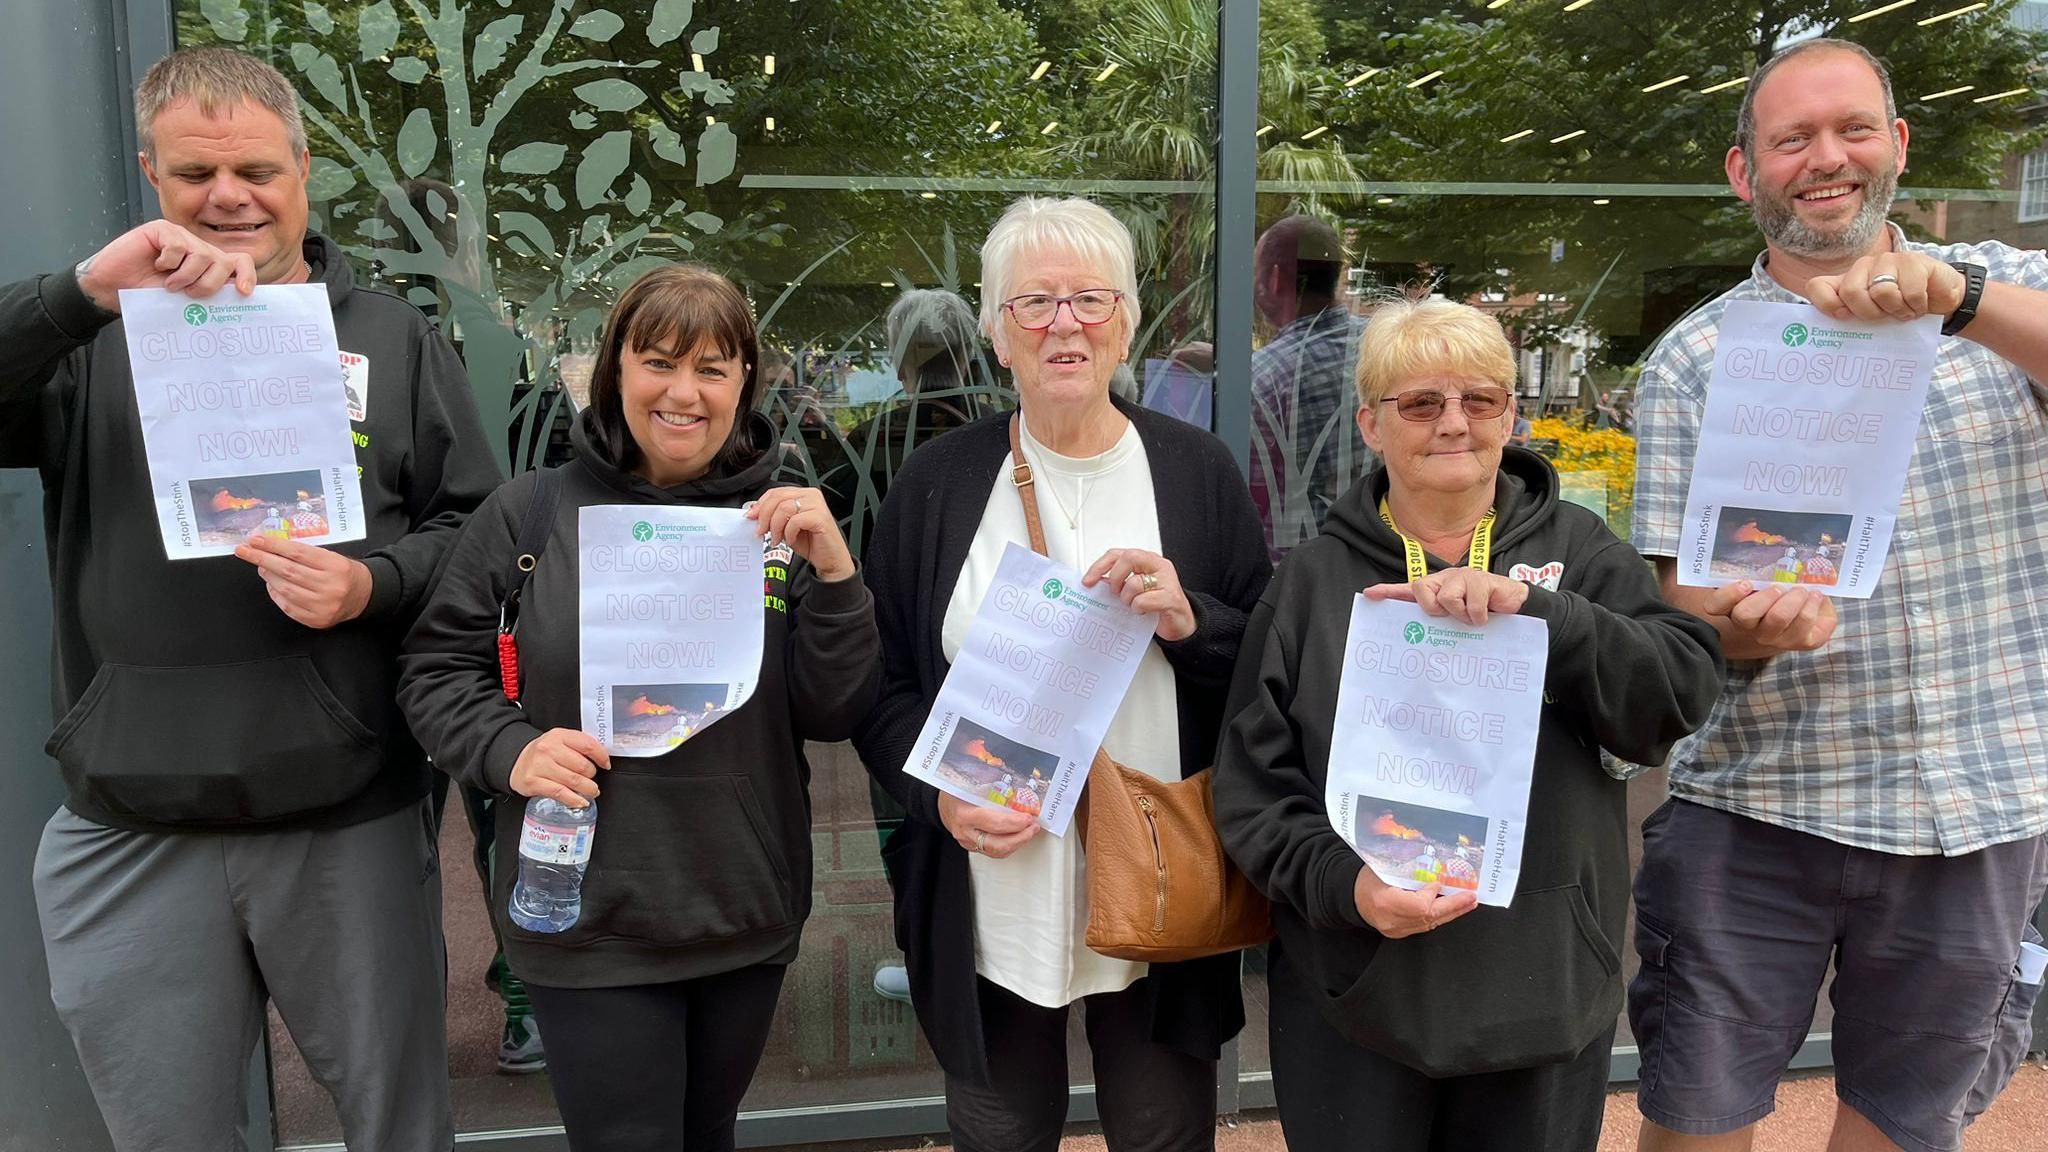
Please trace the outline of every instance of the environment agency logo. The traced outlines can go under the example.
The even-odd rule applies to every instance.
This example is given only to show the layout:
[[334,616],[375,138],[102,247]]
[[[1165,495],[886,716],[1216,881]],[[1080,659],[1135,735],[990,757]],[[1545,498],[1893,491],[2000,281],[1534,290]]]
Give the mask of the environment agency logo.
[[183,317],[187,324],[193,326],[202,326],[208,321],[208,313],[205,305],[194,303],[187,306],[183,311]]
[[1786,346],[1795,348],[1805,345],[1808,341],[1810,333],[1807,327],[1801,323],[1793,323],[1786,326],[1782,333],[1782,341]]
[[1064,590],[1064,584],[1057,578],[1048,578],[1042,586],[1042,593],[1047,599],[1058,600],[1062,597]]
[[637,541],[643,543],[651,541],[654,535],[654,530],[652,524],[646,521],[638,521],[633,525],[632,532],[633,538]]
[[1422,643],[1427,635],[1424,625],[1419,622],[1412,621],[1405,625],[1403,632],[1404,639],[1410,644],[1414,645]]

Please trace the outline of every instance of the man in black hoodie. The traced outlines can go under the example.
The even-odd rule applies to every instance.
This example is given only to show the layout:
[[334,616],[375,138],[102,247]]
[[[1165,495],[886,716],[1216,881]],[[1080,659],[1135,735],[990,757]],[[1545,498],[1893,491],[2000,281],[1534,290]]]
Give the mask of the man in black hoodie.
[[[143,170],[159,193],[165,217],[120,236],[73,269],[0,288],[0,463],[43,473],[55,612],[52,658],[57,727],[46,746],[64,773],[68,799],[44,830],[34,878],[53,991],[117,1149],[236,1148],[246,1067],[273,999],[319,1081],[333,1093],[348,1147],[386,1152],[446,1152],[453,1140],[447,1105],[438,861],[426,803],[428,765],[394,704],[395,651],[461,521],[499,481],[456,354],[414,307],[356,286],[336,244],[306,230],[308,154],[293,91],[276,69],[227,49],[179,52],[152,67],[136,92]],[[250,541],[233,557],[169,562],[160,540],[117,291],[157,287],[204,297],[227,284],[323,284],[358,405],[350,410],[367,525],[365,540],[322,550],[292,541]]]

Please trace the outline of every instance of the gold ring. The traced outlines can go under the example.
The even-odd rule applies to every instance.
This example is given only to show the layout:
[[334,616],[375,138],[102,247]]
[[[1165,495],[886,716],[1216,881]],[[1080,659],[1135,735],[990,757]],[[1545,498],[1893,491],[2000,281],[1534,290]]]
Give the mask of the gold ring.
[[987,834],[986,830],[978,830],[975,844],[972,850],[978,853],[985,853],[985,845]]
[[1148,592],[1156,590],[1159,585],[1159,580],[1156,574],[1150,573],[1144,573],[1140,575],[1142,587]]
[[799,514],[802,510],[802,503],[800,498],[793,501],[793,511]]

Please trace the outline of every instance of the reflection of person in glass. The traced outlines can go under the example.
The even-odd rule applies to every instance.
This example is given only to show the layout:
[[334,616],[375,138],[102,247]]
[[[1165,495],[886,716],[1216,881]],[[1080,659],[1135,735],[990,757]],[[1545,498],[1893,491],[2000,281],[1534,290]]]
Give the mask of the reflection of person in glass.
[[892,481],[910,452],[937,436],[967,424],[990,409],[977,322],[967,303],[957,293],[935,289],[912,289],[903,293],[888,311],[886,326],[889,354],[903,392],[884,402],[879,411],[846,434],[843,457],[828,469],[819,461],[820,484],[856,550],[862,548]]
[[1244,621],[1270,574],[1257,520],[1226,447],[1208,432],[1111,396],[1110,382],[1140,323],[1131,235],[1111,213],[1085,200],[1027,198],[1011,205],[982,247],[982,327],[1017,384],[1022,416],[994,415],[943,436],[914,453],[893,485],[864,558],[884,632],[884,697],[854,740],[868,770],[910,815],[885,849],[916,1014],[945,1073],[948,1124],[962,1152],[1049,1152],[1058,1146],[1068,1103],[1068,1012],[1083,1004],[1102,1121],[1110,1150],[1212,1148],[1219,1047],[1243,1025],[1237,955],[1151,966],[1103,957],[1086,947],[1087,891],[1080,834],[1046,835],[1028,812],[968,804],[901,771],[1007,545],[1031,546],[1010,449],[1013,430],[1031,470],[1048,553],[1156,619],[1155,634],[1103,744],[1109,754],[1133,769],[1174,781],[1208,764],[1222,692]]
[[1344,263],[1340,239],[1330,224],[1298,214],[1281,219],[1261,236],[1256,246],[1254,300],[1262,315],[1279,330],[1272,340],[1253,353],[1251,411],[1253,433],[1250,486],[1275,563],[1295,545],[1316,535],[1337,495],[1370,467],[1373,459],[1348,418],[1352,371],[1363,322],[1338,299]]
[[[1959,1149],[1963,1128],[1999,1094],[2025,1050],[2038,984],[2014,980],[2014,963],[2048,883],[2048,795],[2042,776],[2048,708],[2048,605],[2027,575],[2048,570],[2048,432],[2039,390],[2048,377],[2048,254],[1999,243],[1919,243],[1889,221],[1910,140],[1884,62],[1849,40],[1807,39],[1784,49],[1751,75],[1723,164],[1731,190],[1748,205],[1767,246],[1743,281],[1695,309],[1661,339],[1638,377],[1636,543],[1655,560],[1668,598],[1718,627],[1729,659],[1741,662],[1710,722],[1669,764],[1672,799],[1645,820],[1635,939],[1645,961],[1630,987],[1630,1019],[1647,1070],[1637,1093],[1645,1152],[1747,1147],[1828,988],[1837,1097],[1830,1149]],[[1743,581],[1712,589],[1677,585],[1688,492],[1724,316],[1736,301],[1811,305],[1829,319],[1886,326],[1935,316],[1941,330],[1878,595],[1837,601],[1809,582]],[[1827,879],[1827,883],[1745,884],[1762,875]]]
[[[771,422],[758,412],[758,342],[750,305],[731,281],[698,265],[666,265],[647,272],[623,293],[606,325],[587,407],[575,423],[576,458],[561,468],[551,539],[523,592],[515,637],[523,690],[517,704],[501,688],[497,641],[506,571],[537,482],[530,472],[500,489],[478,511],[407,640],[399,702],[440,768],[495,795],[498,843],[519,843],[525,798],[544,795],[578,808],[604,793],[575,926],[551,936],[500,923],[508,958],[525,981],[547,1040],[550,1081],[572,1148],[731,1150],[738,1105],[765,1048],[780,988],[810,908],[811,844],[804,742],[842,740],[873,702],[879,679],[871,598],[819,492],[775,484],[781,454]],[[614,760],[581,726],[577,532],[581,507],[619,505],[749,508],[761,532],[794,550],[786,575],[765,578],[782,608],[759,608],[765,630],[757,688],[748,703],[707,726],[689,699],[674,706],[699,720],[687,741],[646,758]],[[491,904],[503,914],[517,869],[498,869]]]
[[[1375,1152],[1590,1152],[1597,1145],[1621,990],[1619,956],[1628,901],[1627,786],[1602,770],[1601,750],[1638,763],[1659,763],[1672,743],[1706,719],[1722,673],[1712,628],[1662,602],[1646,564],[1590,511],[1560,500],[1558,476],[1539,454],[1505,445],[1514,415],[1514,354],[1499,322],[1468,306],[1440,300],[1389,305],[1376,312],[1358,354],[1356,427],[1385,463],[1341,496],[1318,538],[1294,549],[1249,622],[1216,761],[1217,823],[1232,857],[1272,900],[1277,938],[1267,960],[1274,1086],[1288,1146],[1298,1152],[1358,1149],[1365,1131]],[[1435,873],[1450,846],[1430,852],[1431,881],[1414,891],[1386,884],[1333,828],[1325,804],[1328,759],[1352,601],[1361,588],[1372,599],[1410,601],[1459,627],[1482,628],[1491,616],[1516,612],[1546,621],[1550,643],[1518,883],[1511,908],[1477,907],[1475,891]],[[1497,573],[1561,564],[1555,592]]]

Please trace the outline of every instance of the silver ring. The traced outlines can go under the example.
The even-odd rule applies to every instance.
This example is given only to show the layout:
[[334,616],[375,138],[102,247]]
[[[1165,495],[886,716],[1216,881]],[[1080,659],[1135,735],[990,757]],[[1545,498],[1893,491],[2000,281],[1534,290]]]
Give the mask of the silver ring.
[[800,497],[793,502],[793,511],[799,514],[802,510],[802,503]]
[[985,846],[987,835],[986,830],[978,830],[975,844],[972,850],[978,853],[985,853]]
[[1156,574],[1152,573],[1144,573],[1140,575],[1141,584],[1145,591],[1149,592],[1157,589],[1159,585],[1159,580]]
[[1867,284],[1874,287],[1879,284],[1890,284],[1897,285],[1899,282],[1897,276],[1890,274],[1882,274],[1871,277]]

